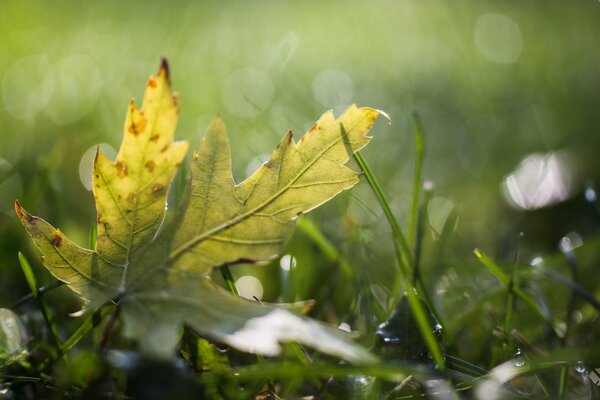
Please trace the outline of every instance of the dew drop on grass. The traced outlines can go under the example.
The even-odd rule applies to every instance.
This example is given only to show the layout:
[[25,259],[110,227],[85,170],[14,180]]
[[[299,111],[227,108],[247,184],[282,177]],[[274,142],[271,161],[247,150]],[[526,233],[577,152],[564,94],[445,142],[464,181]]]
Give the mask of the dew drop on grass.
[[352,332],[351,327],[348,323],[344,322],[342,322],[338,327],[338,329],[348,332]]
[[578,373],[583,374],[587,371],[587,369],[585,365],[582,361],[578,361],[575,365],[575,369]]
[[518,349],[513,358],[513,364],[518,367],[523,367],[526,363],[525,357],[524,356],[520,349]]

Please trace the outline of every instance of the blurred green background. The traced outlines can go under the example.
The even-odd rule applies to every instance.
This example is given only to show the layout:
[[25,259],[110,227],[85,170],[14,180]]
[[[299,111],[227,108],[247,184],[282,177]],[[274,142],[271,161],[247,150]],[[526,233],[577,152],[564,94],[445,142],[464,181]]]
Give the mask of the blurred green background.
[[[81,181],[88,179],[94,145],[105,143],[118,149],[127,103],[133,97],[139,105],[147,76],[157,70],[162,55],[170,61],[173,86],[180,96],[181,114],[176,136],[197,145],[212,116],[222,114],[230,134],[237,180],[261,163],[290,128],[298,139],[326,109],[339,113],[351,103],[386,110],[393,124],[378,123],[372,132],[375,140],[362,152],[384,189],[402,226],[406,225],[410,205],[414,150],[412,113],[419,112],[426,134],[425,178],[434,184],[423,256],[425,277],[451,335],[460,335],[448,321],[498,284],[474,259],[472,249],[479,246],[500,262],[513,260],[519,232],[524,232],[521,263],[557,253],[560,239],[572,231],[574,246],[593,246],[599,228],[594,188],[600,177],[600,2],[589,0],[563,1],[278,1],[133,2],[0,1],[0,301],[6,306],[28,291],[15,258],[18,250],[36,256],[14,215],[13,202],[17,197],[28,210],[46,219],[83,245],[95,218],[93,198]],[[342,304],[364,289],[380,300],[389,288],[394,261],[389,229],[365,181],[309,217],[339,254],[326,258],[302,232],[287,252],[296,252],[297,270],[310,271],[292,295],[285,294],[285,270],[275,265],[256,272],[263,278],[266,300],[305,298],[339,302],[337,322],[343,319]],[[326,288],[336,275],[326,268],[339,256],[350,261],[352,287]],[[592,268],[597,258],[597,245],[585,254],[590,277],[585,276],[587,289],[598,294],[598,279]],[[442,247],[439,237],[450,214],[452,218],[451,236]],[[74,301],[55,305],[71,312],[78,308]],[[465,337],[466,341],[491,327],[491,323]],[[464,344],[466,354],[477,351],[473,344]],[[554,264],[559,271],[566,265],[563,259]],[[367,331],[382,320],[376,315]]]

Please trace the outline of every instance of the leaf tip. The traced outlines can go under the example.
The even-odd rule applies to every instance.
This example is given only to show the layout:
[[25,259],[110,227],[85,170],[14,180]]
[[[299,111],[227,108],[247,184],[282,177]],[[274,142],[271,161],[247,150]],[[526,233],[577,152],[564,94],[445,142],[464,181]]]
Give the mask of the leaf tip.
[[376,109],[374,109],[378,114],[385,118],[389,125],[391,125],[392,121],[391,118],[388,113],[382,110]]
[[170,72],[169,65],[168,61],[166,57],[162,57],[161,59],[161,63],[158,72],[158,77],[164,76],[164,77],[169,84],[170,84]]

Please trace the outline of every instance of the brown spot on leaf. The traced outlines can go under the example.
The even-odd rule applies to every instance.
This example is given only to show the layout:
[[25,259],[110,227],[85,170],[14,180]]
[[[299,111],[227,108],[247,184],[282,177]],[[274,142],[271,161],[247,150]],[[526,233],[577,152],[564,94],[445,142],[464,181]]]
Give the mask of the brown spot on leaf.
[[61,234],[57,231],[54,235],[51,241],[51,244],[55,247],[60,247],[63,239]]
[[156,143],[160,137],[161,136],[157,133],[155,134],[150,137],[150,141],[152,141]]
[[133,134],[136,135],[143,131],[145,129],[147,122],[145,118],[141,117],[135,121],[131,121],[129,126],[128,127],[128,131]]
[[162,184],[158,183],[157,183],[153,185],[152,190],[154,193],[158,193],[163,191],[164,190],[164,186]]
[[153,172],[156,166],[155,162],[152,160],[148,160],[145,164],[145,166],[148,170],[149,172]]
[[126,161],[118,160],[115,165],[115,166],[117,170],[117,175],[122,178],[126,176],[127,176],[128,172]]
[[97,215],[97,223],[101,223],[102,221],[102,216],[99,212]]
[[135,201],[135,197],[136,197],[134,193],[130,193],[127,198],[127,201],[133,203]]
[[150,78],[148,82],[148,86],[152,88],[156,88],[157,87],[157,83],[155,79],[154,78]]
[[169,144],[166,144],[161,150],[160,149],[161,153],[163,153],[169,148]]

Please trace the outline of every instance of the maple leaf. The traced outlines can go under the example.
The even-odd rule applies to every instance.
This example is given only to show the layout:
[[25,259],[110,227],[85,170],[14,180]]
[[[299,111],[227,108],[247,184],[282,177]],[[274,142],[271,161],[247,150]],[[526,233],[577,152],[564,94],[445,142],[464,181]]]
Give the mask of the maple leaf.
[[338,330],[312,319],[297,315],[286,309],[234,297],[210,279],[212,269],[235,263],[267,261],[278,255],[293,231],[297,216],[311,210],[357,183],[359,175],[344,165],[352,154],[371,140],[366,134],[380,113],[374,109],[351,106],[336,120],[331,111],[324,114],[297,144],[293,141],[291,132],[286,135],[266,163],[237,186],[232,176],[229,143],[223,122],[217,116],[209,126],[199,150],[192,156],[189,186],[183,206],[165,221],[167,190],[187,150],[187,142],[173,142],[178,112],[177,100],[171,92],[168,65],[164,60],[157,75],[148,80],[141,110],[129,103],[122,142],[115,163],[98,151],[93,169],[93,188],[97,211],[97,242],[94,249],[85,249],[75,244],[47,222],[26,212],[17,201],[15,205],[17,214],[43,255],[43,263],[51,273],[93,306],[110,300],[119,302],[125,322],[125,334],[138,340],[144,349],[157,353],[168,354],[178,341],[180,325],[185,322],[204,335],[244,351],[274,355],[279,352],[281,342],[298,341],[324,352],[357,362],[369,361],[373,357]]

